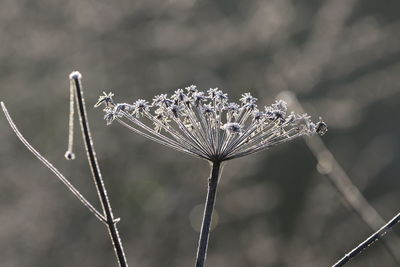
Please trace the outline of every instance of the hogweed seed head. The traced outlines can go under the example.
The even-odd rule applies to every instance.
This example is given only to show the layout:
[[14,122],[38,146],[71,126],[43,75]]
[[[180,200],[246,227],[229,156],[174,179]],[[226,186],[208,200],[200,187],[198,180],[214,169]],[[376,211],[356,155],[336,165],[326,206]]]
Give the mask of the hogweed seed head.
[[291,140],[300,136],[316,134],[324,135],[327,131],[327,125],[321,119],[315,124],[307,114],[296,114],[292,112],[287,115],[287,105],[283,100],[278,100],[270,106],[259,109],[256,103],[257,99],[249,93],[244,93],[240,99],[240,104],[228,101],[228,95],[217,88],[211,88],[206,93],[198,90],[196,86],[192,85],[182,89],[177,89],[170,98],[165,94],[156,95],[151,104],[141,98],[132,104],[114,102],[112,93],[101,95],[95,106],[104,105],[105,119],[109,125],[116,120],[131,130],[159,143],[188,154],[212,161],[224,161],[258,152],[278,144]]

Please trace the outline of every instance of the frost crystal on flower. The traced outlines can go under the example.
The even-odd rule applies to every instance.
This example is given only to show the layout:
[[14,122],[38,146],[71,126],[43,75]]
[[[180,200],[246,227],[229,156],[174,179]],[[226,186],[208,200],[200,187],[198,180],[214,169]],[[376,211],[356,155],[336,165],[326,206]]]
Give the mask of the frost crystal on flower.
[[318,134],[322,135],[327,132],[327,126],[321,119],[316,123],[312,122],[307,114],[296,114],[292,112],[287,115],[287,104],[280,99],[270,106],[259,109],[256,103],[257,99],[249,93],[244,93],[240,99],[240,104],[228,101],[228,95],[217,88],[211,88],[206,93],[198,90],[196,86],[192,85],[182,89],[177,89],[170,98],[165,93],[155,96],[151,105],[141,98],[132,104],[123,103],[119,104],[114,102],[112,93],[101,95],[95,107],[104,104],[105,118],[108,124],[116,120],[131,130],[159,143],[188,154],[212,161],[224,161],[255,153],[281,143],[306,135]]

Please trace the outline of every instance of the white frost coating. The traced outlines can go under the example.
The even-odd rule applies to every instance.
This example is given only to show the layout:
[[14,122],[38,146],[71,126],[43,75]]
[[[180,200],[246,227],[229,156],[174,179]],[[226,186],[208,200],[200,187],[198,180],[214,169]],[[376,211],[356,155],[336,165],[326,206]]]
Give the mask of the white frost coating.
[[287,104],[281,100],[276,101],[272,105],[259,109],[256,103],[257,99],[249,93],[243,93],[239,103],[229,102],[227,94],[217,88],[211,88],[205,92],[199,91],[194,85],[185,88],[187,92],[178,88],[170,98],[165,94],[155,95],[152,104],[141,98],[132,104],[114,102],[112,93],[101,95],[95,107],[104,104],[105,118],[108,124],[116,120],[133,131],[161,144],[165,145],[182,152],[212,161],[223,161],[248,155],[291,140],[304,135],[318,134],[323,135],[327,130],[326,124],[321,120],[316,123],[312,122],[307,114],[287,113]]
[[3,102],[0,102],[1,107],[5,115],[7,120],[11,127],[14,132],[20,140],[27,148],[30,151],[49,169],[58,177],[61,182],[63,182],[66,187],[86,206],[98,219],[104,223],[108,223],[106,219],[88,200],[86,200],[83,196],[69,181],[68,179],[64,177],[58,169],[57,169],[34,148],[28,142],[23,136],[14,123],[5,106]]
[[81,73],[78,71],[73,71],[69,76],[70,79],[81,79],[82,77]]

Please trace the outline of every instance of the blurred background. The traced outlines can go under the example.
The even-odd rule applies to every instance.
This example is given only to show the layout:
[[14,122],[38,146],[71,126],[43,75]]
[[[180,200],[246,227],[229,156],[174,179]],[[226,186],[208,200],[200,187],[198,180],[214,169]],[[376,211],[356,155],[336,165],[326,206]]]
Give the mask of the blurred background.
[[[75,69],[81,71],[92,133],[101,167],[116,216],[122,217],[119,226],[130,266],[153,267],[193,267],[209,168],[208,163],[161,146],[132,133],[117,123],[106,127],[101,110],[92,108],[102,91],[113,91],[117,102],[132,102],[139,98],[151,99],[155,94],[172,93],[175,89],[194,84],[203,89],[218,87],[228,93],[232,101],[249,91],[258,98],[260,106],[272,103],[280,92],[289,90],[296,94],[304,109],[316,120],[321,115],[329,126],[329,131],[322,139],[335,158],[370,203],[384,219],[389,219],[399,212],[400,182],[399,124],[400,110],[400,3],[396,0],[379,1],[369,0],[260,0],[250,1],[228,0],[163,0],[112,1],[98,0],[41,1],[1,0],[0,5],[0,99],[5,102],[18,127],[28,140],[98,207],[98,201],[83,148],[80,131],[75,134],[76,161],[63,160],[67,144],[69,87],[68,74]],[[329,266],[372,233],[370,228],[346,205],[329,180],[304,141],[299,139],[254,155],[228,162],[225,166],[217,198],[215,225],[211,236],[207,267],[279,266]],[[117,266],[106,228],[81,205],[62,183],[23,146],[10,129],[4,117],[0,116],[0,263],[1,267],[47,266]],[[352,266],[397,266],[380,241],[347,265]],[[398,227],[385,238],[390,239],[400,234]]]

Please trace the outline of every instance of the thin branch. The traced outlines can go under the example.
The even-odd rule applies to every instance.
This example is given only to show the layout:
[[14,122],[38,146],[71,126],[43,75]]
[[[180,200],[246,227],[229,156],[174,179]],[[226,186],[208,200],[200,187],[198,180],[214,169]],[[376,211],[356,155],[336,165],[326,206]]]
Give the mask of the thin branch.
[[1,102],[1,106],[6,118],[12,129],[17,136],[20,140],[27,148],[31,152],[48,168],[58,177],[73,194],[76,197],[80,200],[82,204],[88,208],[100,221],[106,223],[106,218],[90,204],[74,186],[48,161],[36,150],[29,143],[23,136],[16,126],[8,112],[7,108],[3,102]]
[[70,76],[71,86],[74,87],[78,110],[82,133],[87,153],[88,160],[96,187],[99,198],[101,202],[104,214],[106,218],[107,225],[112,242],[120,267],[126,267],[128,266],[122,244],[116,224],[120,220],[114,218],[111,206],[101,174],[94,149],[89,127],[81,83],[81,74],[78,72],[73,72]]
[[368,247],[377,240],[385,235],[387,231],[388,231],[400,221],[400,213],[394,217],[386,224],[376,232],[373,234],[351,251],[345,255],[345,256],[332,266],[333,267],[339,267],[344,265]]
[[[317,137],[311,138],[305,138],[305,142],[317,160],[321,170],[320,172],[325,175],[334,187],[341,195],[343,199],[348,205],[372,231],[378,231],[379,228],[386,223],[380,214],[376,211],[352,182],[350,178],[323,142],[321,138]],[[400,258],[396,249],[400,243],[400,242],[397,236],[394,233],[391,240],[382,240],[385,248],[395,262],[400,266]],[[300,112],[304,112],[302,107],[296,96],[293,92],[286,91],[279,95],[283,98],[296,109]]]
[[204,211],[203,219],[199,241],[197,253],[196,263],[196,267],[201,267],[205,266],[205,263],[208,245],[210,226],[211,228],[212,216],[216,195],[218,182],[220,173],[221,162],[217,161],[212,163],[211,173],[208,182],[208,191],[207,198]]
[[68,134],[68,145],[67,150],[65,154],[65,158],[68,160],[73,160],[75,159],[75,155],[73,152],[74,131],[74,110],[75,106],[74,95],[74,88],[71,84],[70,87],[70,108],[69,115]]

